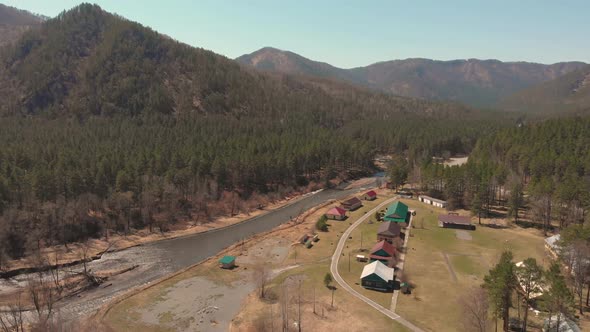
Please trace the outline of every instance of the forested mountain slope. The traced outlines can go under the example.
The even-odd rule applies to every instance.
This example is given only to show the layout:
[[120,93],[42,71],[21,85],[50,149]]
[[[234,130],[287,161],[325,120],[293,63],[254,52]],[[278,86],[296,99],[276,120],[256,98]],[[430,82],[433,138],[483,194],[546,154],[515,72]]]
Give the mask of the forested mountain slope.
[[142,113],[179,114],[194,113],[272,116],[277,119],[289,113],[306,112],[322,118],[319,122],[326,125],[333,125],[349,119],[370,114],[389,114],[397,112],[420,113],[427,108],[443,114],[460,114],[470,111],[459,105],[449,103],[443,104],[370,93],[350,86],[337,88],[336,94],[330,89],[318,89],[315,85],[288,77],[264,75],[242,68],[233,61],[208,51],[191,47],[172,40],[138,24],[108,13],[94,5],[81,5],[50,20],[38,28],[27,32],[14,46],[3,50],[0,83],[0,95],[6,102],[2,104],[1,112],[5,114],[25,114],[112,115],[119,114],[136,115]]
[[237,58],[238,62],[262,70],[343,80],[375,90],[397,95],[427,99],[457,101],[479,107],[493,107],[503,98],[525,88],[554,79],[586,65],[579,62],[568,62],[549,65],[523,62],[503,62],[495,60],[479,60],[475,59],[446,61],[438,61],[426,59],[409,59],[380,62],[368,66],[349,69],[343,69],[308,59],[294,53],[270,48],[265,48]]
[[512,110],[542,113],[587,113],[590,109],[590,65],[583,68],[567,74],[554,80],[524,90],[510,96],[504,100],[502,105],[505,109]]
[[414,159],[430,159],[433,154],[469,152],[479,136],[515,121],[511,118],[481,112],[453,103],[434,102],[375,93],[348,84],[310,77],[301,78],[283,74],[266,74],[242,67],[234,61],[205,50],[193,48],[170,39],[138,24],[105,12],[97,6],[84,4],[60,15],[27,32],[15,45],[2,49],[0,72],[0,119],[0,253],[15,259],[31,253],[42,244],[60,244],[108,235],[108,231],[127,232],[144,227],[166,229],[179,220],[209,220],[216,215],[245,210],[261,201],[279,198],[295,191],[321,187],[338,175],[367,173],[374,170],[372,160],[378,152],[408,153]]
[[0,3],[0,47],[15,41],[26,31],[32,27],[41,24],[46,18],[31,13],[26,11],[17,9]]

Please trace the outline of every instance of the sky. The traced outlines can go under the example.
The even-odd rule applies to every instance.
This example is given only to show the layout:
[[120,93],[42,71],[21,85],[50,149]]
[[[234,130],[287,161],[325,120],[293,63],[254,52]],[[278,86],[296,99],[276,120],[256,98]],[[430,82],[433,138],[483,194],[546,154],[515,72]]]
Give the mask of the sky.
[[[410,58],[426,58],[444,60],[476,58],[547,63],[566,61],[579,61],[590,62],[590,1],[500,0],[462,0],[362,1],[342,0],[336,1],[284,0],[95,0],[97,4],[107,11],[116,13],[193,46],[204,48],[232,58],[269,46],[294,52],[313,60],[322,61],[343,68],[358,67],[381,61]],[[5,4],[52,17],[79,4],[79,0],[0,0]]]

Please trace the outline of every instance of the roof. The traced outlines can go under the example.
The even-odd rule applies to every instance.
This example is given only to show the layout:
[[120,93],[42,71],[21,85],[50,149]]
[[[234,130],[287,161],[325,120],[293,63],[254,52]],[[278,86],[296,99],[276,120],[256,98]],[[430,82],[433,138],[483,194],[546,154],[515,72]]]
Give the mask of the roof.
[[401,228],[398,223],[392,222],[383,222],[379,227],[377,234],[380,235],[399,236],[401,232]]
[[[559,315],[559,325],[558,330],[561,332],[581,332],[581,330],[574,322],[567,318],[561,313]],[[556,330],[556,327],[558,319],[558,315],[555,315],[549,318],[544,320],[544,331],[548,331],[549,329],[552,331]]]
[[[534,292],[530,294],[531,299],[533,299],[539,297],[543,295],[543,289],[542,285],[534,283],[530,284],[533,288],[537,288],[540,292]],[[523,281],[519,273],[515,273],[518,281],[520,285],[523,290],[525,289],[525,281]],[[515,263],[515,266],[519,268],[523,266],[524,266],[524,262],[522,261],[520,262]]]
[[235,261],[236,257],[234,256],[225,256],[219,260],[219,263],[224,264],[229,264]]
[[376,197],[377,195],[378,194],[374,191],[372,190],[367,192],[364,194],[370,197]]
[[379,242],[374,245],[370,252],[373,253],[374,253],[380,250],[384,250],[386,252],[391,256],[393,256],[394,255],[396,250],[394,246],[388,242],[383,240]]
[[448,215],[439,215],[438,220],[444,223],[456,224],[463,225],[471,225],[471,218],[466,216],[454,215],[446,214]]
[[388,221],[405,222],[406,220],[407,215],[408,211],[408,206],[404,204],[399,201],[398,201],[393,204],[389,206],[385,214],[384,219],[384,220]]
[[447,202],[443,200],[438,199],[428,196],[424,195],[420,195],[419,197],[428,199],[429,200],[433,202],[437,202],[442,204],[446,204]]
[[331,215],[336,215],[345,216],[347,211],[340,207],[334,207],[332,208],[325,213]]
[[347,205],[351,205],[360,204],[358,203],[362,204],[362,203],[360,199],[356,197],[353,197],[347,200],[342,202],[342,204]]
[[545,243],[551,248],[555,250],[558,250],[559,248],[558,243],[560,239],[560,234],[557,234],[552,236],[544,239]]
[[386,281],[394,281],[394,269],[388,267],[384,264],[379,261],[375,261],[371,263],[364,266],[361,276],[361,280],[362,279],[370,275],[374,274]]

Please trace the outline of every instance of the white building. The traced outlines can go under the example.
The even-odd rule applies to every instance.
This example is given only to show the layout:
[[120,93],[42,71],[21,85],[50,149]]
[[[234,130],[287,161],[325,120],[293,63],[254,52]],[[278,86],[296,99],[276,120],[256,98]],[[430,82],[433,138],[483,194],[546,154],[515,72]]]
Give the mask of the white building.
[[424,203],[428,204],[441,208],[446,208],[447,206],[447,202],[439,199],[434,198],[424,195],[420,195],[418,198],[419,201]]

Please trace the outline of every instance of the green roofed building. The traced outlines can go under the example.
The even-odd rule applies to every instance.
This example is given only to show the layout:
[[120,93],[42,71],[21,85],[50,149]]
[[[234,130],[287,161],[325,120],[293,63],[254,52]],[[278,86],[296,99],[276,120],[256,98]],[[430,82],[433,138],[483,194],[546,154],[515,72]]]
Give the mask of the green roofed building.
[[222,268],[226,269],[230,269],[235,267],[235,263],[236,257],[234,256],[225,256],[219,260],[219,264],[220,263]]
[[390,222],[405,223],[407,218],[408,212],[408,206],[404,204],[397,200],[395,203],[389,206],[383,218],[384,221]]

